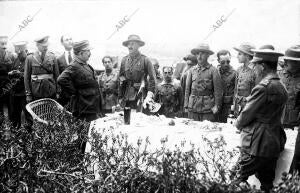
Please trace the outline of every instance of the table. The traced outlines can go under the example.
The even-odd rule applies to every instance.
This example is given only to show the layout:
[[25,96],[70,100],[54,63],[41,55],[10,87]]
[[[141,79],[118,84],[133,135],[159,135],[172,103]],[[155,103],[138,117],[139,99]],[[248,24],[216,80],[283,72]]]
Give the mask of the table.
[[[90,132],[92,127],[96,131],[105,128],[114,128],[111,132],[120,133],[124,133],[128,135],[128,143],[136,144],[138,139],[144,139],[148,138],[151,143],[148,147],[151,151],[155,151],[157,147],[161,147],[161,139],[167,137],[168,141],[166,144],[167,148],[171,149],[175,149],[175,144],[179,145],[183,141],[194,143],[195,147],[203,148],[205,145],[202,140],[202,136],[212,140],[222,135],[227,143],[226,149],[229,150],[236,149],[240,144],[240,135],[236,132],[237,130],[232,124],[226,123],[214,123],[207,121],[200,122],[182,118],[177,118],[173,119],[175,126],[169,126],[171,119],[163,116],[155,117],[157,116],[150,116],[132,111],[131,116],[131,125],[125,125],[120,119],[120,113],[109,114],[107,117],[101,118],[92,122]],[[281,154],[278,160],[277,165],[275,183],[279,182],[281,178],[281,173],[284,171],[288,171],[293,157],[295,142],[297,134],[297,131],[290,130],[286,130],[287,138],[285,149]],[[248,181],[250,185],[256,185],[256,187],[260,187],[259,181],[253,176],[251,176]],[[87,144],[86,152],[90,152],[90,144]],[[236,162],[237,158],[236,156],[232,164]],[[190,148],[186,146],[187,150]]]

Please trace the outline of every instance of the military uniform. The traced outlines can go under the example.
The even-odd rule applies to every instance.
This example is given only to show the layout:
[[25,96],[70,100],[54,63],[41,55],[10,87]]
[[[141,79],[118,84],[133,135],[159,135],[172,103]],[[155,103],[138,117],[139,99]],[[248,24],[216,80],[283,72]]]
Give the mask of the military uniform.
[[288,100],[286,106],[283,122],[284,127],[288,128],[292,128],[300,125],[299,112],[300,114],[300,73],[294,74],[294,75],[285,70],[283,70],[283,71],[279,73],[279,75],[288,92]]
[[[147,84],[147,91],[152,91],[150,92],[155,93],[155,76],[154,69],[151,62],[146,56],[139,53],[138,53],[133,56],[129,55],[125,56],[122,60],[120,70],[120,75],[119,73],[120,78],[119,99],[121,99],[127,103],[126,105],[131,107],[132,108],[137,108],[137,102],[139,97],[137,95],[143,79]],[[147,82],[147,78],[148,76],[148,80]]]
[[254,89],[256,77],[254,72],[250,67],[246,66],[242,66],[237,69],[237,74],[235,86],[234,101],[234,115],[237,117],[241,111],[244,107],[246,103],[246,96],[247,98],[250,94],[253,87]]
[[186,82],[185,94],[184,107],[188,109],[189,113],[188,114],[189,118],[199,121],[207,120],[211,121],[215,121],[216,119],[215,115],[213,114],[212,109],[215,105],[219,109],[220,109],[222,102],[223,89],[222,88],[222,82],[218,70],[210,64],[203,66],[197,65],[191,68],[189,71]]
[[14,55],[10,52],[6,51],[0,53],[0,121],[4,116],[4,105],[6,104],[8,108],[8,113],[10,118],[11,116],[11,114],[9,106],[9,89],[7,88],[10,82],[8,77],[8,73],[11,69],[13,63],[15,59]]
[[31,97],[35,100],[43,98],[56,98],[57,88],[57,78],[59,74],[57,62],[55,55],[51,52],[47,51],[45,55],[44,60],[42,60],[41,55],[38,51],[33,54],[28,56],[25,63],[24,79],[26,95]]
[[14,74],[10,76],[11,82],[15,84],[11,90],[10,93],[10,106],[12,114],[11,118],[12,122],[15,127],[20,127],[21,125],[21,117],[22,111],[24,112],[26,124],[26,127],[31,127],[33,123],[32,117],[31,116],[26,109],[26,99],[25,92],[24,79],[24,75],[25,57],[22,61],[18,56],[12,66],[11,70],[17,70],[21,73]]
[[157,92],[155,95],[155,102],[157,102],[161,104],[162,105],[158,113],[159,114],[165,115],[167,117],[173,117],[177,116],[178,117],[182,111],[183,103],[183,94],[181,86],[177,83],[173,82],[168,83],[164,81],[162,83],[158,85]]
[[105,72],[98,76],[98,81],[103,97],[103,106],[102,108],[105,113],[111,113],[112,111],[112,107],[117,105],[118,103],[118,84],[119,86],[118,79],[118,72],[115,70],[111,70],[113,71],[109,74],[108,74]]
[[219,65],[218,69],[222,80],[222,85],[224,89],[222,106],[220,111],[219,114],[219,122],[221,122],[226,123],[227,121],[228,116],[230,112],[231,105],[233,104],[233,100],[235,84],[236,75],[237,75],[235,70],[230,66],[231,67],[227,70],[222,70],[222,69]]
[[262,185],[262,189],[268,190],[273,187],[273,181],[275,177],[275,173],[276,163],[281,151],[284,149],[286,138],[283,128],[281,124],[281,119],[285,104],[288,98],[288,94],[285,88],[282,84],[277,74],[268,74],[258,85],[254,87],[248,99],[245,107],[237,119],[236,123],[236,127],[241,130],[241,159],[240,161],[241,169],[239,178],[245,181],[251,175],[256,174]]

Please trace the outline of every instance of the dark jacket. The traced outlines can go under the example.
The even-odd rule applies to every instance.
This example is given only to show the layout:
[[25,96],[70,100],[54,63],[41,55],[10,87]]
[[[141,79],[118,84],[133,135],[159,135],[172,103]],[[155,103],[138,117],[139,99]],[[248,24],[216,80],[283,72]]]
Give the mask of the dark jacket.
[[85,119],[85,116],[94,115],[99,115],[101,108],[101,95],[98,82],[96,78],[94,69],[89,65],[81,61],[75,57],[71,64],[68,66],[58,78],[58,83],[63,91],[67,93],[71,98],[70,105],[71,103],[71,111],[74,116]]
[[16,70],[20,71],[20,73],[10,76],[10,79],[11,81],[16,83],[12,89],[11,91],[11,95],[16,96],[25,96],[24,76],[25,61],[26,60],[22,61],[18,58],[20,57],[17,57],[12,66],[11,70]]
[[57,58],[57,62],[59,70],[59,74],[61,74],[66,68],[69,64],[67,62],[65,56],[66,53],[63,54]]
[[24,79],[25,89],[26,95],[30,95],[35,98],[44,98],[51,97],[55,96],[58,91],[57,82],[57,78],[59,74],[58,70],[57,61],[55,55],[51,52],[47,51],[45,55],[43,62],[38,51],[33,54],[27,56],[25,63],[24,75]]
[[222,82],[218,70],[210,64],[200,67],[198,64],[190,69],[188,75],[186,82],[185,94],[184,107],[187,108],[190,112],[199,113],[212,113],[212,108],[216,105],[220,111],[220,109],[222,102],[222,97],[223,93]]
[[282,118],[284,107],[288,98],[288,94],[285,88],[281,82],[277,74],[269,74],[264,78],[263,78],[259,84],[254,87],[250,95],[247,99],[246,105],[237,119],[236,123],[236,127],[242,130],[241,135],[242,150],[254,156],[267,157],[278,157],[281,151],[283,150],[286,138],[282,125]]
[[5,89],[5,88],[9,82],[8,72],[11,71],[12,66],[15,59],[14,55],[10,52],[9,52],[6,51],[1,54],[0,55],[0,97],[3,93],[3,90],[1,89]]
[[230,66],[228,70],[222,70],[222,69],[219,65],[218,68],[222,81],[223,92],[223,104],[229,104],[229,105],[233,103],[233,98],[235,86],[235,82],[237,74],[237,72]]

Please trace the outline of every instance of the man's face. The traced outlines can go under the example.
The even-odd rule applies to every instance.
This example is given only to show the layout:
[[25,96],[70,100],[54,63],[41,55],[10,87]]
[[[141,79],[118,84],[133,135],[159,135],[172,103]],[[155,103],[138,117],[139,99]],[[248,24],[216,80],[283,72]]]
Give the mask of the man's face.
[[300,61],[290,60],[285,60],[286,62],[286,70],[292,73],[300,71]]
[[113,64],[111,60],[109,59],[111,58],[104,58],[103,60],[103,64],[106,70],[107,69],[112,69],[113,68]]
[[0,43],[0,49],[3,50],[7,49],[7,40],[1,40]]
[[45,45],[37,43],[37,47],[39,51],[43,53],[47,51],[48,47],[48,45]]
[[62,44],[66,50],[71,50],[73,46],[73,41],[71,37],[69,36],[63,36],[63,39]]
[[132,41],[128,43],[127,47],[129,51],[129,53],[133,53],[137,52],[140,46],[137,42],[133,41]]
[[172,67],[165,67],[163,70],[163,77],[166,82],[170,82],[172,80],[173,72]]
[[209,56],[210,55],[206,52],[199,52],[197,55],[197,59],[199,64],[201,64],[206,63]]
[[91,55],[91,54],[90,50],[84,50],[86,51],[81,51],[80,55],[80,59],[86,62],[88,61]]
[[228,53],[225,55],[220,55],[219,58],[219,62],[221,66],[222,69],[228,69],[230,65],[230,59],[231,59],[229,54]]
[[238,52],[237,58],[238,58],[239,63],[245,63],[247,60],[247,55],[241,52]]

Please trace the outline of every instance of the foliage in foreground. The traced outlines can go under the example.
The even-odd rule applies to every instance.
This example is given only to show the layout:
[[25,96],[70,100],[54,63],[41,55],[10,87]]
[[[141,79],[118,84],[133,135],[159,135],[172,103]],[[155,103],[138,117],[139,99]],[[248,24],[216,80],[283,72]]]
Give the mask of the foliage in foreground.
[[[51,126],[36,124],[31,132],[23,128],[19,129],[11,127],[6,130],[7,122],[0,127],[0,192],[86,192],[110,192],[114,193],[123,192],[177,193],[184,192],[219,193],[240,193],[261,192],[255,189],[239,187],[231,183],[230,176],[232,162],[237,153],[236,151],[227,151],[224,139],[220,138],[211,141],[205,138],[202,139],[206,147],[205,151],[194,147],[194,145],[183,142],[171,150],[167,148],[168,138],[161,139],[161,146],[155,150],[148,148],[151,142],[147,139],[139,139],[136,144],[128,144],[128,135],[112,133],[113,128],[109,129],[103,129],[99,132],[91,132],[90,142],[93,153],[88,153],[83,157],[79,150],[82,143],[87,137],[88,123],[75,120],[59,115]],[[296,192],[299,188],[299,176],[286,175],[282,183],[277,187],[276,192]]]

